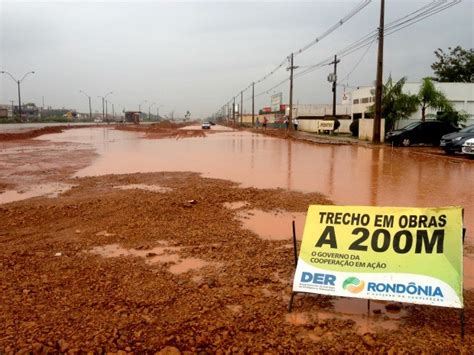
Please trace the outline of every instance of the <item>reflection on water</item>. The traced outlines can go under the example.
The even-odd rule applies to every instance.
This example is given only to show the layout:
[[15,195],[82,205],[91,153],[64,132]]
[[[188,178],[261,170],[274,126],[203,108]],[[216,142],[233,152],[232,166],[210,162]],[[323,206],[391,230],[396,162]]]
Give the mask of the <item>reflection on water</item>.
[[[470,182],[474,181],[474,165],[472,161],[453,160],[417,153],[411,149],[393,149],[389,147],[371,148],[356,146],[313,145],[274,138],[248,132],[224,132],[209,135],[205,138],[190,138],[185,140],[165,139],[150,140],[140,139],[141,134],[102,128],[86,128],[78,130],[69,130],[59,134],[48,135],[38,138],[61,141],[89,143],[95,146],[100,156],[88,167],[78,172],[78,176],[164,171],[197,171],[208,177],[227,179],[238,182],[245,186],[253,186],[261,188],[284,188],[308,192],[321,192],[338,204],[392,206],[407,206],[422,207],[458,205],[465,207],[465,221],[469,234],[474,228],[474,190]],[[466,241],[470,242],[469,235]]]

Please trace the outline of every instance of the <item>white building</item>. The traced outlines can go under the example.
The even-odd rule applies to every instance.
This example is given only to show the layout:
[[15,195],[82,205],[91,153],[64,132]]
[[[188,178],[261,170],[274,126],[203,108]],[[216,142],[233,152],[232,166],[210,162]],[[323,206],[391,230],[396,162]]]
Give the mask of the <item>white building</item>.
[[[433,82],[436,88],[444,93],[457,111],[465,111],[469,116],[468,120],[465,125],[474,124],[474,83],[445,83]],[[375,87],[371,86],[359,87],[351,93],[351,116],[352,120],[357,119],[365,119],[369,107],[374,104]],[[421,119],[421,108],[407,119],[398,121],[396,128],[400,128]],[[408,94],[417,94],[422,83],[404,83],[403,91]],[[436,111],[428,109],[426,114],[436,114]]]

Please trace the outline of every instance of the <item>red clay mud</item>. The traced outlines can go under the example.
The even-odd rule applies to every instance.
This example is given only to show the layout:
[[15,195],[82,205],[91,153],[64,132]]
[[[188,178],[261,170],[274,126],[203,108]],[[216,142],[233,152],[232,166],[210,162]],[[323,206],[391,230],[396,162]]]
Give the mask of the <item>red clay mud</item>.
[[[370,333],[361,333],[359,315],[340,315],[331,297],[299,295],[295,298],[294,312],[310,315],[302,321],[290,321],[296,316],[286,313],[293,269],[293,252],[287,247],[291,240],[266,240],[244,227],[237,217],[239,211],[223,207],[224,203],[246,201],[245,209],[283,210],[294,213],[304,212],[309,204],[330,202],[320,195],[267,189],[243,188],[228,181],[202,178],[192,173],[151,173],[74,179],[75,187],[54,199],[38,198],[1,205],[0,210],[0,266],[1,307],[0,319],[3,329],[0,335],[0,352],[11,353],[18,351],[55,352],[149,352],[171,347],[183,352],[312,352],[424,352],[468,352],[473,347],[474,293],[466,290],[466,337],[463,344],[459,338],[459,314],[457,310],[405,305],[403,317],[389,320],[393,327],[376,326],[384,315],[372,314],[380,320],[366,330]],[[91,252],[112,244],[123,250],[137,250],[139,255],[121,251],[122,256],[107,257]],[[170,188],[164,192],[135,189],[125,190],[114,188],[129,184],[155,185]],[[166,255],[177,255],[180,259],[170,258]],[[156,256],[156,263],[146,261]]]
[[[298,192],[282,189],[245,187],[235,182],[201,177],[196,173],[180,172],[134,173],[75,178],[70,177],[98,157],[90,147],[84,144],[26,140],[2,143],[0,188],[7,189],[57,181],[75,186],[55,197],[37,197],[0,205],[0,353],[118,353],[153,353],[159,351],[174,353],[347,353],[471,353],[474,346],[474,290],[468,289],[464,291],[466,327],[464,343],[459,338],[459,310],[405,304],[401,306],[375,303],[367,316],[364,302],[312,295],[296,295],[292,314],[287,313],[294,266],[290,220],[305,213],[309,204],[327,204],[332,202],[320,194]],[[380,164],[367,175],[372,186],[381,189],[362,193],[384,195],[379,180],[390,181],[393,167],[384,165],[383,154],[358,150],[353,152],[357,162],[361,164],[375,157]],[[116,156],[131,165],[126,149],[134,150],[136,160],[156,142],[135,137]],[[288,223],[288,238],[273,238],[275,230],[262,230],[257,220],[260,216]],[[247,152],[237,139],[223,146],[244,156]],[[111,134],[101,144],[108,151],[117,143]],[[269,140],[252,142],[264,150],[274,146]],[[340,175],[321,165],[318,172],[329,177]],[[294,145],[281,155],[301,153],[301,147]],[[430,195],[431,188],[424,189],[420,180],[420,194]],[[291,170],[298,166],[297,160],[288,159]],[[464,253],[474,253],[473,245],[466,245]],[[162,151],[153,149],[150,154],[157,158]],[[406,156],[394,156],[394,166]],[[423,167],[430,171],[435,163],[430,161]],[[264,159],[254,166],[268,168]],[[190,143],[194,140],[170,141],[176,144]],[[339,159],[339,151],[325,150]],[[316,187],[314,174],[307,179]],[[246,225],[241,216],[247,216],[251,224]],[[352,165],[347,163],[344,171],[349,172]],[[307,181],[294,180],[302,187]],[[471,267],[471,259],[467,258],[466,267]],[[193,143],[212,140],[195,139]],[[406,178],[418,171],[414,168]],[[322,162],[323,154],[316,157]]]

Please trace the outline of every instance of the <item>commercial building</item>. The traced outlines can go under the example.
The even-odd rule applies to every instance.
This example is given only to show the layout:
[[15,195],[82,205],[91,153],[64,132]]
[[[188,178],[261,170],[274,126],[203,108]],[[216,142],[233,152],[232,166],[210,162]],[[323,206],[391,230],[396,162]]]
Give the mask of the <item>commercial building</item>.
[[[433,82],[436,88],[444,93],[457,111],[462,111],[470,115],[465,125],[474,124],[474,83],[447,83]],[[361,86],[350,93],[351,103],[351,120],[371,118],[368,112],[369,107],[373,105],[375,100],[375,88],[372,86]],[[421,119],[421,107],[408,118],[398,121],[395,128],[401,128],[411,123]],[[422,83],[408,82],[403,86],[403,92],[410,94],[417,94]],[[436,115],[436,110],[428,109],[426,113]]]

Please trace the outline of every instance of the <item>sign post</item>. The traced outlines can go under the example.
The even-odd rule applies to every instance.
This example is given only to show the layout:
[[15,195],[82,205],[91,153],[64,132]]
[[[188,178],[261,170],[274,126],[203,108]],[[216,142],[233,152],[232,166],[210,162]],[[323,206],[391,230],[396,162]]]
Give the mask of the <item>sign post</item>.
[[429,208],[346,206],[313,205],[309,207],[300,251],[293,283],[293,292],[289,307],[290,311],[294,293],[299,292],[378,300],[384,300],[463,309],[463,227],[461,207]]

